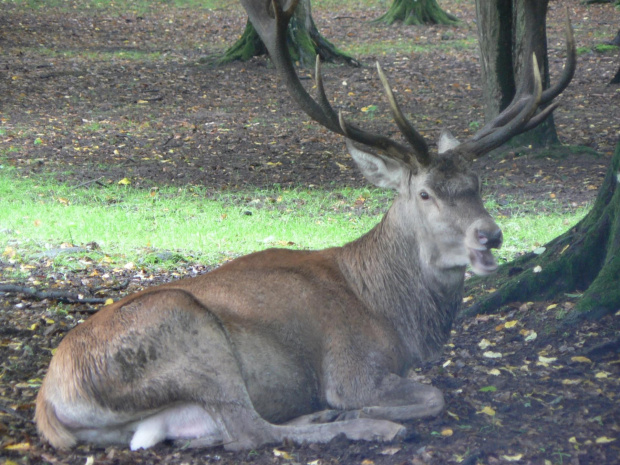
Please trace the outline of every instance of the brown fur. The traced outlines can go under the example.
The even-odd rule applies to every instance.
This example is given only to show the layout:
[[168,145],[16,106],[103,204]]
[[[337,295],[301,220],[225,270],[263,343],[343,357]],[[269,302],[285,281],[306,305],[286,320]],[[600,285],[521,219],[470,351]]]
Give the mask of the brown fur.
[[48,400],[45,390],[45,384],[40,389],[36,402],[35,421],[37,425],[38,432],[54,447],[60,449],[67,449],[73,447],[77,441],[74,435],[61,423],[56,415],[54,407]]

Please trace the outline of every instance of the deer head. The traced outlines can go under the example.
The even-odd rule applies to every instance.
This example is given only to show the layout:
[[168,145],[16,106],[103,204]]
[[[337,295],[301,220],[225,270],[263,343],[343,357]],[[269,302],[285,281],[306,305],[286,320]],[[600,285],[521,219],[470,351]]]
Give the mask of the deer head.
[[[469,263],[477,274],[487,274],[498,266],[489,250],[501,247],[502,232],[484,210],[479,196],[480,182],[469,166],[471,161],[500,146],[513,137],[538,125],[556,108],[557,103],[552,103],[539,111],[540,107],[552,101],[569,84],[575,69],[574,39],[567,14],[567,49],[568,61],[564,73],[556,85],[543,92],[536,58],[533,54],[526,74],[531,78],[523,82],[511,104],[467,141],[460,143],[447,131],[442,131],[438,143],[438,153],[433,154],[424,138],[403,114],[385,75],[377,62],[377,69],[387,97],[394,120],[407,143],[403,144],[390,138],[363,130],[345,120],[342,114],[333,109],[324,90],[318,56],[316,64],[317,101],[310,96],[298,79],[288,52],[286,41],[286,28],[298,2],[270,0],[260,1],[243,0],[243,4],[291,95],[302,109],[313,119],[331,131],[343,135],[346,139],[347,149],[366,178],[377,186],[395,189],[400,195],[392,209],[400,211],[402,221],[413,220],[424,244],[420,253],[430,260],[434,258],[441,267],[462,267]],[[408,199],[408,208],[401,208],[399,199]],[[457,246],[459,232],[465,239]]]

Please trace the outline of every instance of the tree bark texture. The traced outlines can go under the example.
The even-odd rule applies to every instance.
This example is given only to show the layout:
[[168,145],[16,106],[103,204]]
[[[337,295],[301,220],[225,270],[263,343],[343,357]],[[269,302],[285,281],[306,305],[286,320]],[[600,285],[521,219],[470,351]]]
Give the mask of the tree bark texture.
[[[550,82],[547,52],[546,19],[548,0],[476,0],[476,6],[485,111],[485,120],[490,121],[509,105],[519,86],[531,71],[531,55],[535,53],[539,64],[544,88],[548,88]],[[552,114],[537,127],[513,140],[514,145],[522,145],[545,146],[559,142]]]
[[[304,67],[314,67],[317,54],[324,62],[343,61],[350,65],[359,66],[359,62],[338,49],[320,34],[312,17],[310,0],[301,0],[298,5],[289,25],[288,32],[289,51],[293,60],[297,62]],[[253,57],[267,53],[266,48],[249,20],[243,34],[234,45],[227,50],[219,62],[224,63],[237,60],[246,61]]]
[[394,0],[389,10],[383,15],[373,22],[382,22],[389,24],[399,21],[406,25],[439,24],[453,25],[458,23],[458,19],[454,16],[441,9],[436,0]]
[[545,251],[539,255],[531,253],[501,267],[498,271],[497,282],[502,283],[495,292],[466,310],[463,315],[494,312],[507,303],[516,301],[521,302],[537,299],[552,299],[565,293],[582,294],[566,321],[570,322],[585,318],[593,319],[620,310],[620,146],[619,142],[593,208],[577,225],[545,245]]

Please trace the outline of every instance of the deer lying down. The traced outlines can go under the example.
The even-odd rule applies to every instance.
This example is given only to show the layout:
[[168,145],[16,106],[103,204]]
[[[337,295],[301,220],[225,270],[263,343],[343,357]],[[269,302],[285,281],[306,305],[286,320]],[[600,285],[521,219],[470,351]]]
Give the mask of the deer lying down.
[[[348,150],[367,179],[376,185],[399,192],[383,220],[368,233],[346,246],[317,251],[268,250],[242,257],[204,275],[148,289],[109,305],[68,333],[54,355],[37,399],[36,420],[40,434],[56,448],[68,448],[81,441],[99,444],[129,444],[132,450],[151,447],[164,439],[185,440],[198,447],[222,445],[229,449],[247,449],[288,439],[298,442],[326,442],[343,432],[350,439],[392,441],[406,434],[400,422],[439,414],[445,404],[440,390],[415,382],[405,377],[410,368],[439,355],[462,299],[465,267],[470,266],[476,274],[488,274],[498,266],[490,250],[501,246],[502,232],[481,204],[479,178],[469,169],[469,161],[544,119],[554,106],[535,114],[537,107],[558,95],[563,87],[551,94],[542,94],[537,65],[533,63],[531,80],[507,110],[463,145],[444,133],[439,142],[439,154],[431,154],[426,143],[401,113],[383,74],[379,71],[396,121],[409,145],[361,130],[340,118],[327,102],[317,67],[318,103],[311,99],[297,80],[282,38],[294,6],[284,9],[274,2],[275,16],[251,10],[263,2],[245,2],[255,25],[261,21],[276,35],[272,38],[259,28],[272,57],[290,89],[305,110],[326,127],[346,136]],[[357,144],[369,145],[381,154],[360,149]]]

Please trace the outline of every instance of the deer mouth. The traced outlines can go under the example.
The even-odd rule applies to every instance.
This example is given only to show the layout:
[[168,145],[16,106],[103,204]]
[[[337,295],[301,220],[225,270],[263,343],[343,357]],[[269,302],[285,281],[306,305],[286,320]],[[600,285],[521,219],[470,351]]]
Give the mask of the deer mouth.
[[496,259],[493,255],[490,250],[485,248],[481,249],[469,248],[469,257],[471,266],[474,272],[479,275],[487,275],[495,271],[498,267]]

